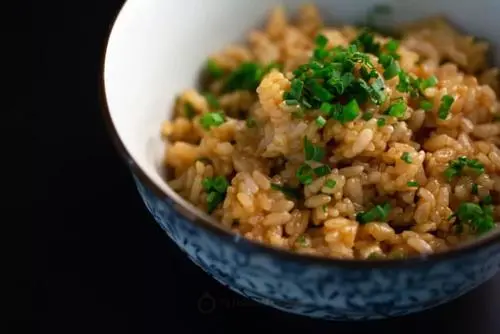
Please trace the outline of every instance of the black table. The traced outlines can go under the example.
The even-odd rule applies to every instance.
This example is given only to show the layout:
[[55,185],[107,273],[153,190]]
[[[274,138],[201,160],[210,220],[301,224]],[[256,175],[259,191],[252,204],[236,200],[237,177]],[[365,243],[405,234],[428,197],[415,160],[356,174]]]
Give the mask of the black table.
[[34,10],[34,26],[36,49],[33,54],[36,71],[42,71],[33,78],[35,97],[35,158],[37,162],[35,184],[39,194],[36,198],[40,220],[35,223],[36,246],[35,259],[35,299],[36,333],[164,333],[182,328],[183,334],[212,329],[218,333],[234,333],[246,328],[261,332],[283,329],[289,332],[376,333],[429,333],[438,330],[448,333],[500,333],[500,275],[471,293],[447,305],[422,313],[402,318],[364,323],[336,323],[319,321],[286,314],[248,301],[227,290],[190,262],[159,228],[147,212],[141,201],[126,167],[118,157],[106,133],[101,118],[98,91],[100,65],[109,26],[123,1],[95,1],[36,2]]

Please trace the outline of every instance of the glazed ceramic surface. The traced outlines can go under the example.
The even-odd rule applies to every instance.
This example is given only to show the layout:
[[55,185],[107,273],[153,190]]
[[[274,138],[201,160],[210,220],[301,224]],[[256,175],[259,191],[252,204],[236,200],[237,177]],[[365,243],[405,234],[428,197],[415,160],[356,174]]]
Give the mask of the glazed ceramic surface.
[[[207,55],[231,43],[242,39],[247,30],[262,24],[269,9],[275,4],[283,3],[292,10],[303,1],[282,1],[184,0],[180,2],[160,0],[129,0],[124,6],[113,27],[106,51],[103,80],[106,103],[104,114],[113,139],[130,166],[142,198],[154,218],[191,260],[220,282],[238,293],[260,302],[288,312],[332,320],[361,320],[403,315],[435,306],[455,298],[472,289],[494,275],[500,268],[500,243],[498,235],[492,235],[466,248],[440,255],[410,260],[365,262],[322,259],[295,255],[252,243],[233,235],[219,227],[210,217],[197,211],[167,186],[160,167],[165,147],[159,136],[160,124],[171,115],[171,107],[176,93],[195,85],[196,79]],[[473,34],[491,41],[496,45],[496,61],[500,64],[500,22],[500,2],[493,0],[478,0],[471,2],[449,0],[431,1],[424,0],[372,1],[325,0],[316,2],[327,22],[333,24],[362,22],[374,5],[381,4],[392,6],[392,14],[383,21],[392,24],[443,12],[455,24]]]

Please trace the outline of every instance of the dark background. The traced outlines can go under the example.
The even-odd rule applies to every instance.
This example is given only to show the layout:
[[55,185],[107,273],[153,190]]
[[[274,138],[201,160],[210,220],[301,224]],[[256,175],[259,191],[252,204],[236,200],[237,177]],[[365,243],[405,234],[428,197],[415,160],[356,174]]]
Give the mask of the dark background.
[[35,179],[37,214],[43,218],[36,222],[34,232],[36,241],[34,282],[35,333],[150,333],[214,331],[218,333],[233,333],[245,328],[260,332],[283,329],[288,332],[379,333],[418,333],[440,331],[448,333],[500,333],[500,275],[471,293],[447,305],[419,314],[397,319],[363,323],[331,323],[290,315],[261,306],[240,297],[224,288],[191,263],[167,237],[148,214],[140,199],[127,169],[118,156],[107,135],[101,117],[99,93],[101,61],[111,23],[124,1],[89,0],[84,1],[36,1],[33,8],[33,31],[35,35],[33,57],[36,74],[32,80],[35,105],[34,158],[37,166]]

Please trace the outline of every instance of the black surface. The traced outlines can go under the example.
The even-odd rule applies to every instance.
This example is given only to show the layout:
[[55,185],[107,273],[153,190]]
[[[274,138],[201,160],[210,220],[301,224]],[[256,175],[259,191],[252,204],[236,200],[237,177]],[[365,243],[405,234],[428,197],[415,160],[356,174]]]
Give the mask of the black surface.
[[109,26],[123,1],[79,1],[67,1],[58,3],[36,2],[34,9],[35,50],[33,54],[37,74],[33,79],[36,105],[35,118],[35,160],[38,165],[35,178],[37,214],[41,218],[35,222],[36,249],[34,278],[35,290],[35,333],[156,333],[177,332],[190,333],[215,330],[219,333],[234,333],[246,328],[260,332],[283,329],[289,332],[376,333],[427,333],[439,330],[448,333],[500,333],[500,275],[473,292],[449,304],[424,313],[397,319],[363,323],[330,323],[293,316],[261,306],[240,297],[222,287],[189,261],[152,220],[138,196],[129,173],[112,146],[101,119],[98,89],[100,65]]

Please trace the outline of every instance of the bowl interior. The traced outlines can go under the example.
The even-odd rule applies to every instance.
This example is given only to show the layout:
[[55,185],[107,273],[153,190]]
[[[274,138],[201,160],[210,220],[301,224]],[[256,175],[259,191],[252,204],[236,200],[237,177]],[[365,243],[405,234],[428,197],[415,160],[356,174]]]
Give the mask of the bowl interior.
[[[177,1],[151,0],[128,0],[124,6],[115,23],[110,36],[106,52],[104,68],[104,85],[109,112],[118,137],[129,154],[150,180],[171,197],[189,208],[194,208],[171,190],[163,179],[160,167],[165,147],[160,137],[160,127],[163,121],[169,118],[175,97],[180,92],[195,85],[197,77],[209,54],[243,38],[248,30],[263,23],[269,10],[276,4],[285,4],[291,14],[303,1],[298,0],[280,1],[189,0]],[[496,46],[493,51],[496,63],[500,65],[500,26],[498,19],[500,12],[500,2],[493,0],[460,1],[452,0],[398,0],[390,1],[364,0],[318,0],[317,3],[326,22],[335,25],[343,23],[362,23],[375,5],[387,5],[392,8],[391,25],[436,14],[444,14],[457,26],[472,35],[487,39]]]

